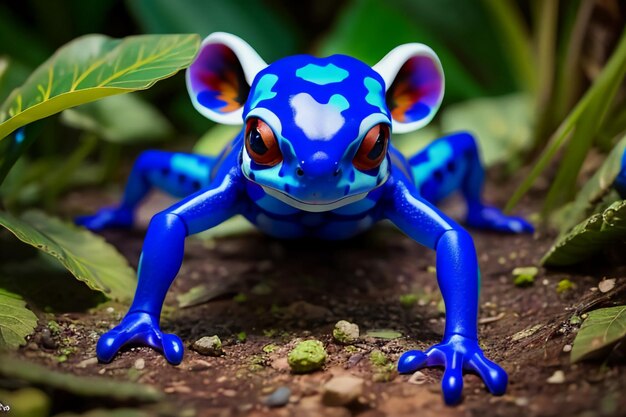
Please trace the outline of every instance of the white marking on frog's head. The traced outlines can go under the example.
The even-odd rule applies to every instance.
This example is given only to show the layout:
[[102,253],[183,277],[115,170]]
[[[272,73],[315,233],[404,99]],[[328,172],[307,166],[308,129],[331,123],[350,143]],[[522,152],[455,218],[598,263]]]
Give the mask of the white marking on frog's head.
[[291,98],[290,104],[294,112],[295,124],[300,127],[309,140],[321,140],[325,141],[329,140],[343,127],[345,120],[341,113],[345,110],[349,108],[349,104],[345,97],[339,94],[332,95],[327,104],[319,103],[309,93],[299,93]]

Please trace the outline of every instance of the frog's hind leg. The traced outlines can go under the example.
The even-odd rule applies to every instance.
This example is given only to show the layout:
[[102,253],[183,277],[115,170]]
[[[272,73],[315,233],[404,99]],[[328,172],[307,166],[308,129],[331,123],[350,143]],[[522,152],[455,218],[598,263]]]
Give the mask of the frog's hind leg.
[[437,139],[408,160],[410,169],[417,188],[425,199],[435,204],[456,190],[461,192],[467,204],[466,223],[470,226],[483,229],[514,233],[533,232],[533,226],[522,218],[504,215],[499,209],[485,204],[482,199],[482,191],[485,175],[475,139],[470,133],[460,132]]
[[77,217],[75,222],[92,230],[100,230],[108,228],[129,228],[133,225],[135,209],[151,189],[155,188],[177,197],[184,197],[208,186],[210,180],[212,168],[217,158],[199,155],[151,150],[143,152],[135,162],[126,185],[122,201],[118,206],[104,208],[93,215]]

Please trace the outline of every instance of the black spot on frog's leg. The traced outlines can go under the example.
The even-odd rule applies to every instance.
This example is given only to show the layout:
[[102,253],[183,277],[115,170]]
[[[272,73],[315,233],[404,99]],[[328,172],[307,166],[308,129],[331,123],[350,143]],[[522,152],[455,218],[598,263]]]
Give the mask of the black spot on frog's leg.
[[438,169],[434,171],[433,175],[436,181],[438,182],[442,182],[444,177],[443,178],[443,173],[441,172],[442,171]]
[[349,194],[350,190],[350,185],[346,185],[344,189],[344,196],[347,196]]
[[454,161],[452,160],[451,160],[447,163],[446,167],[447,171],[451,173],[455,171],[456,169],[456,165]]

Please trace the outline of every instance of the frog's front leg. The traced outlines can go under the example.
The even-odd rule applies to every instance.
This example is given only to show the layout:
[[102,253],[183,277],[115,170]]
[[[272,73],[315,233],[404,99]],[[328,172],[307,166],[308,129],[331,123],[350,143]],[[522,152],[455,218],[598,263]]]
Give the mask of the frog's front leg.
[[233,169],[230,173],[222,178],[206,191],[202,191],[192,195],[166,210],[154,216],[150,222],[138,268],[138,285],[133,302],[127,314],[119,325],[102,336],[97,345],[97,355],[100,361],[107,362],[111,361],[120,348],[127,344],[136,344],[148,346],[162,352],[170,364],[179,364],[183,359],[183,346],[181,340],[175,335],[162,333],[159,327],[159,320],[162,306],[167,292],[178,272],[182,263],[185,237],[217,225],[241,211],[243,195],[239,171]]
[[436,265],[438,281],[443,297],[446,309],[446,322],[443,341],[424,352],[418,351],[408,351],[399,359],[398,370],[402,373],[413,372],[423,367],[440,366],[445,368],[442,383],[443,395],[447,404],[454,404],[460,401],[463,387],[463,371],[475,372],[481,377],[490,391],[497,396],[505,393],[508,379],[504,370],[494,363],[485,358],[478,344],[477,327],[479,288],[479,270],[473,241],[467,232],[431,205],[418,197],[418,192],[403,181],[390,181],[386,189],[385,210],[386,216],[404,232],[418,242],[436,251],[437,255]]

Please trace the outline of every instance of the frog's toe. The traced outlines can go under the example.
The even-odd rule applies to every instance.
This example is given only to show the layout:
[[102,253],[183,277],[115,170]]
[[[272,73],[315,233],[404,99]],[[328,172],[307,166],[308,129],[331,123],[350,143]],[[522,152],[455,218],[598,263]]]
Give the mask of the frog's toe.
[[409,373],[417,371],[425,366],[428,358],[424,352],[417,350],[411,350],[406,352],[399,358],[398,363],[398,373]]
[[466,222],[469,226],[485,230],[497,231],[498,232],[519,234],[524,233],[534,233],[534,227],[527,221],[520,217],[512,216],[508,216],[502,213],[502,211],[494,207],[484,206],[480,208],[471,210],[468,214]]
[[162,352],[166,359],[170,364],[177,365],[181,363],[183,358],[184,353],[184,349],[182,341],[179,337],[174,334],[163,334],[162,345]]
[[121,331],[116,328],[104,334],[98,341],[96,348],[97,357],[100,362],[109,363],[115,356],[121,347],[128,342],[131,336],[128,332]]
[[500,366],[487,359],[482,352],[475,352],[473,356],[467,361],[466,368],[480,376],[489,391],[493,394],[499,396],[504,395],[508,384],[508,375]]
[[110,228],[130,228],[133,224],[133,215],[130,210],[122,208],[103,208],[93,215],[81,216],[75,218],[74,221],[77,225],[83,226],[93,231],[99,231]]

